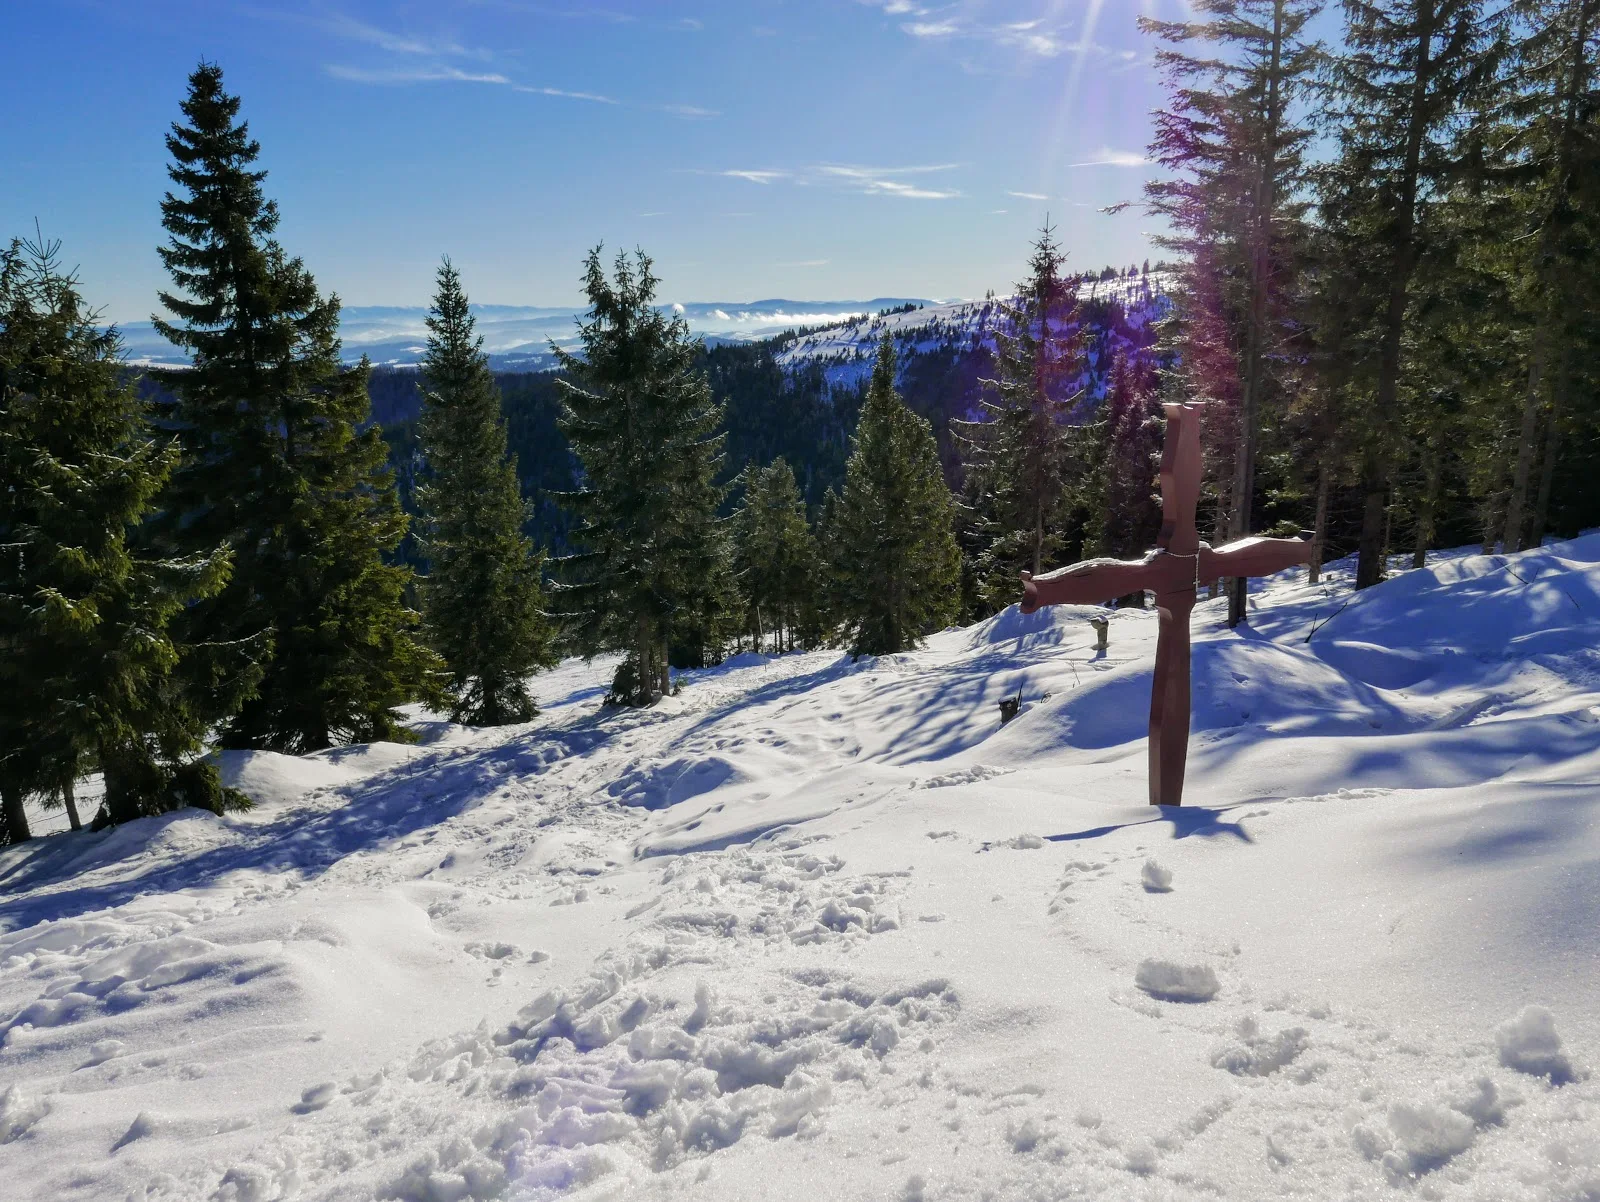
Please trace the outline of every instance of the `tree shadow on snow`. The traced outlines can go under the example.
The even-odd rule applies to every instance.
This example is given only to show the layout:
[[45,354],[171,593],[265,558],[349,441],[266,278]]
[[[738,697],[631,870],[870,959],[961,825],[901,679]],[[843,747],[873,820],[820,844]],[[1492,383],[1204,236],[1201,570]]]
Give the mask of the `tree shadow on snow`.
[[229,820],[225,843],[196,852],[154,853],[140,860],[174,822],[218,822],[203,811],[187,810],[140,820],[104,832],[51,836],[19,849],[28,852],[0,871],[0,931],[13,930],[120,905],[144,894],[210,886],[227,874],[245,870],[317,876],[350,855],[384,846],[461,815],[494,789],[519,779],[536,777],[565,757],[583,754],[638,724],[605,722],[606,715],[596,713],[563,728],[537,730],[522,739],[488,748],[445,749],[329,793],[346,799],[332,808],[319,810],[297,803],[270,817]]

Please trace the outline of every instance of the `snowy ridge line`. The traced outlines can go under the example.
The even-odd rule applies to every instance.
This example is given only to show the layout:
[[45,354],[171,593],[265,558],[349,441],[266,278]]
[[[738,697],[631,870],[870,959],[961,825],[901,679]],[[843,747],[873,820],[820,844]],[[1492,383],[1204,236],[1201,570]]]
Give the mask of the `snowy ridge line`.
[[[784,344],[777,357],[779,364],[790,371],[820,366],[832,384],[855,384],[870,374],[876,345],[886,333],[894,339],[899,355],[945,353],[968,354],[994,347],[994,325],[1004,319],[999,306],[1012,297],[978,301],[959,301],[902,312],[868,316],[830,328],[803,333]],[[1166,273],[1120,276],[1106,280],[1092,279],[1083,281],[1079,296],[1083,304],[1106,304],[1118,308],[1131,331],[1142,330],[1165,313],[1168,305]],[[1116,346],[1103,348],[1094,339],[1086,349],[1088,376],[1098,395],[1110,366],[1105,353],[1115,354]]]

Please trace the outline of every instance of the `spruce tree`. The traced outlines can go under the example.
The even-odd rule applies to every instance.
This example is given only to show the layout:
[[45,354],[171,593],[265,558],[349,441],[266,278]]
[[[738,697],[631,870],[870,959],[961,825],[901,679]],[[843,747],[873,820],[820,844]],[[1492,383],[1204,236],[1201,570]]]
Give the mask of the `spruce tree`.
[[721,412],[696,364],[699,347],[681,317],[665,315],[654,303],[657,281],[648,256],[619,254],[608,280],[597,246],[586,259],[584,285],[590,308],[580,325],[581,357],[552,346],[564,371],[562,428],[583,468],[581,488],[561,498],[579,520],[572,540],[581,549],[557,562],[565,578],[556,597],[584,653],[615,650],[626,653],[611,685],[613,701],[646,706],[669,690],[669,653],[676,643],[690,661],[718,653],[713,643],[731,590],[725,531],[716,514],[725,490],[715,482],[722,458]]
[[228,556],[218,551],[186,558],[154,558],[137,542],[139,529],[176,459],[170,437],[154,435],[135,389],[121,379],[120,341],[115,329],[100,328],[57,258],[58,244],[16,243],[0,255],[0,481],[0,708],[0,844],[29,837],[23,802],[28,793],[71,801],[74,780],[96,765],[107,774],[107,806],[100,821],[116,821],[193,802],[215,810],[237,806],[244,799],[221,786],[214,768],[196,760],[204,728],[167,687],[185,652],[172,638],[170,622],[185,607],[216,592],[227,578]]
[[[1104,528],[1099,541],[1107,553],[1120,559],[1140,556],[1155,545],[1161,522],[1157,476],[1162,443],[1162,428],[1156,368],[1144,353],[1134,351],[1118,353],[1113,363],[1105,400],[1106,462],[1106,495]],[[1143,606],[1142,592],[1137,603]]]
[[163,535],[175,549],[196,554],[226,543],[234,549],[234,574],[220,594],[184,611],[184,641],[236,656],[244,650],[260,664],[260,682],[246,691],[239,667],[215,657],[192,676],[196,706],[221,725],[223,744],[303,753],[341,742],[397,737],[400,705],[432,693],[437,661],[417,640],[418,617],[403,604],[409,570],[384,563],[405,533],[406,521],[396,502],[381,431],[368,422],[367,363],[348,368],[340,362],[338,298],[321,296],[310,273],[273,240],[278,210],[261,192],[265,172],[252,169],[259,152],[216,65],[202,63],[189,78],[189,94],[167,140],[174,185],[160,206],[169,239],[159,252],[176,288],[160,297],[173,319],[156,318],[157,329],[192,356],[192,368],[164,376],[177,399],[168,416],[182,443],[182,458],[163,500]]
[[[1513,232],[1528,317],[1525,339],[1526,367],[1502,540],[1508,552],[1539,543],[1543,536],[1563,409],[1566,405],[1571,359],[1582,352],[1585,278],[1591,276],[1600,181],[1600,135],[1594,118],[1600,99],[1596,68],[1600,58],[1600,0],[1524,0],[1521,13],[1526,34],[1516,47],[1517,86],[1507,110],[1516,138],[1511,150],[1517,165],[1509,180],[1518,195],[1522,229]],[[1546,468],[1536,489],[1532,489],[1543,420]]]
[[1079,397],[1075,384],[1083,368],[1082,336],[1075,282],[1063,273],[1064,256],[1046,225],[1034,245],[1027,279],[1019,284],[1015,299],[999,302],[995,333],[995,378],[983,380],[982,420],[955,423],[974,506],[978,541],[977,588],[989,613],[1012,602],[1020,570],[1038,573],[1055,565],[1062,546],[1061,530],[1075,500],[1074,486],[1085,467],[1068,420]]
[[1355,347],[1366,366],[1358,387],[1365,398],[1359,455],[1362,504],[1356,583],[1362,589],[1383,580],[1389,499],[1400,436],[1407,348],[1416,273],[1427,252],[1431,209],[1470,168],[1475,142],[1461,136],[1476,108],[1489,102],[1499,78],[1501,12],[1488,12],[1483,0],[1346,0],[1345,48],[1333,68],[1333,101],[1326,115],[1337,123],[1338,155],[1324,172],[1325,219],[1343,224],[1368,261],[1363,287],[1373,295],[1368,322]]
[[817,637],[815,589],[818,569],[818,546],[806,522],[805,507],[793,471],[781,457],[763,468],[748,467],[744,474],[745,494],[733,517],[736,568],[744,600],[747,629],[758,651],[765,648],[770,638],[773,650],[782,653]]
[[553,633],[545,615],[541,581],[543,560],[522,529],[529,516],[520,491],[516,462],[508,453],[499,395],[458,274],[447,258],[437,273],[437,292],[428,319],[428,349],[422,365],[424,402],[419,431],[428,468],[417,498],[422,515],[419,541],[429,569],[422,587],[424,621],[429,641],[448,666],[453,721],[485,726],[528,721],[537,711],[525,681],[533,672],[554,662]]
[[889,655],[913,647],[921,637],[945,626],[959,609],[960,555],[954,536],[954,507],[930,424],[907,408],[895,390],[895,352],[891,336],[883,335],[840,494],[830,496],[825,515],[823,545],[829,577],[831,610],[853,655]]
[[[1186,361],[1211,360],[1193,379],[1219,396],[1228,412],[1208,412],[1215,466],[1229,473],[1218,492],[1226,499],[1218,533],[1235,539],[1252,532],[1258,448],[1264,422],[1275,423],[1286,404],[1287,340],[1299,325],[1297,279],[1309,180],[1302,153],[1311,131],[1297,110],[1311,87],[1321,51],[1303,32],[1322,5],[1321,0],[1196,0],[1200,21],[1172,22],[1141,18],[1141,27],[1167,43],[1156,53],[1170,92],[1168,107],[1158,113],[1153,155],[1174,174],[1146,186],[1152,209],[1172,222],[1165,244],[1185,255],[1182,291],[1192,319],[1182,327],[1191,345],[1179,349]],[[1244,620],[1245,582],[1239,578],[1230,594],[1230,625]],[[1233,428],[1219,432],[1219,417]],[[1199,42],[1199,54],[1182,49]]]

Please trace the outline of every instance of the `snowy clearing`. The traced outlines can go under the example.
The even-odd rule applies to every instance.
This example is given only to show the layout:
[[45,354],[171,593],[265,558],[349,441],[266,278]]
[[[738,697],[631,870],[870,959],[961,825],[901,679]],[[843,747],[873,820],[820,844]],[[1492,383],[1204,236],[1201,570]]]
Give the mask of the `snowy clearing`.
[[[1005,614],[901,656],[854,663],[835,652],[740,660],[683,678],[683,692],[644,712],[600,711],[609,664],[569,662],[536,682],[544,712],[532,726],[477,732],[428,721],[422,745],[349,748],[302,758],[234,753],[224,771],[260,804],[241,817],[187,812],[0,851],[0,1197],[8,1199],[600,1199],[1420,1198],[1575,1201],[1600,1194],[1600,1008],[1595,1004],[1600,888],[1600,535],[1507,557],[1453,554],[1352,599],[1343,563],[1319,589],[1279,577],[1253,593],[1252,626],[1227,632],[1220,599],[1195,611],[1195,716],[1185,810],[1160,814],[1141,804],[1154,615],[1120,610],[1100,655],[1084,609]],[[996,703],[1022,690],[1022,714],[1001,731]]]

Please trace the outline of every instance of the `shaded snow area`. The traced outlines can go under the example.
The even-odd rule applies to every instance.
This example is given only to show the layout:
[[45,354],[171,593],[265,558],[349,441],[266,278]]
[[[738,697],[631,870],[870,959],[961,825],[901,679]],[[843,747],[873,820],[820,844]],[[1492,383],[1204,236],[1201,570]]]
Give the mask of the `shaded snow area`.
[[[1254,592],[1250,627],[1227,632],[1220,599],[1197,608],[1189,808],[1161,813],[1142,804],[1154,616],[1120,610],[1098,655],[1085,608],[1000,617],[934,637],[917,653],[854,663],[834,652],[741,660],[684,677],[681,693],[642,713],[599,709],[610,664],[569,662],[536,682],[546,711],[530,726],[480,732],[424,721],[418,746],[376,745],[309,756],[229,755],[222,766],[260,805],[236,818],[187,813],[0,851],[0,1195],[7,1199],[405,1199],[1347,1199],[1596,1200],[1600,1186],[1600,1012],[1595,993],[1600,893],[1600,535],[1506,558],[1453,554],[1352,599],[1343,564],[1320,589],[1281,576]],[[1001,730],[996,702],[1022,691],[1022,713]]]

